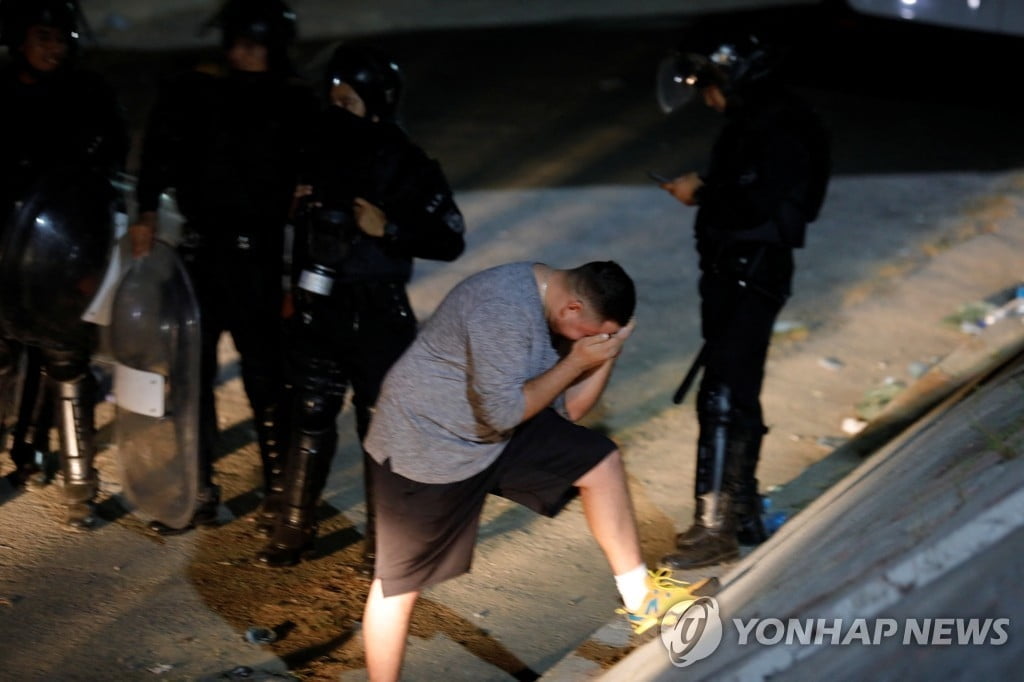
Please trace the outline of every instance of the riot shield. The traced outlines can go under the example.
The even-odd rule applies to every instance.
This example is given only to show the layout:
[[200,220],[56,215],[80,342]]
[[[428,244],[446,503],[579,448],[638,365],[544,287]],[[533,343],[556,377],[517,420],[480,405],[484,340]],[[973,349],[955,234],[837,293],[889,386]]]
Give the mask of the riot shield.
[[110,330],[111,351],[114,361],[114,391],[116,402],[115,439],[122,476],[123,496],[132,511],[173,528],[187,527],[196,506],[199,481],[198,451],[200,338],[198,305],[186,270],[172,247],[157,240],[148,256],[133,260],[117,288],[113,301]]
[[107,272],[114,239],[114,216],[117,203],[117,192],[109,178],[97,171],[79,167],[62,167],[43,177],[14,211],[0,241],[0,322],[10,336],[34,345],[76,346],[87,342],[93,330],[80,321]]
[[24,360],[20,344],[0,338],[0,450],[7,441],[9,422],[15,418],[20,390],[20,381],[23,370]]

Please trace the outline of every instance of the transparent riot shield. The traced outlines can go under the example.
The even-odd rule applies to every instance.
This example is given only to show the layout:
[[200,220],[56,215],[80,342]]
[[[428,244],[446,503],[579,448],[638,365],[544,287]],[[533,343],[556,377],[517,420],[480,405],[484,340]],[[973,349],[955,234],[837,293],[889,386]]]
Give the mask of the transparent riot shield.
[[110,341],[114,367],[114,391],[116,402],[115,437],[122,476],[123,496],[133,512],[176,529],[187,526],[195,509],[198,489],[199,362],[200,358],[199,314],[196,299],[186,270],[172,247],[158,240],[149,255],[132,261],[117,288],[111,311]]

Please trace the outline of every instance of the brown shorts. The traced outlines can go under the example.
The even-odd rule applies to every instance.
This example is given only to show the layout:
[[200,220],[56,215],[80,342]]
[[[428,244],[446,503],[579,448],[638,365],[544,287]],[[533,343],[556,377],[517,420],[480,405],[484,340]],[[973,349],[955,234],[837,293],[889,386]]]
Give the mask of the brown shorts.
[[551,409],[547,409],[518,427],[499,457],[485,470],[468,479],[447,484],[428,484],[411,480],[393,472],[388,461],[383,466],[367,457],[376,511],[376,555],[375,577],[381,579],[384,597],[418,590],[468,572],[470,568],[482,509],[487,495],[492,493],[510,499],[546,516],[554,516],[577,495],[575,482],[616,449],[615,443],[601,434],[566,420]]

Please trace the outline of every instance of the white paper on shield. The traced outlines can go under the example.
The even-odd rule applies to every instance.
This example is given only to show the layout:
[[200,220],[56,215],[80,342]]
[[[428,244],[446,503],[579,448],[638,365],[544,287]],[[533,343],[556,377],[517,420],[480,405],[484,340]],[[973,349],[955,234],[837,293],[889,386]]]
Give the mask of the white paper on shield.
[[159,418],[164,416],[165,412],[164,398],[165,394],[165,377],[161,374],[139,370],[117,363],[114,368],[114,392],[117,405],[138,414]]

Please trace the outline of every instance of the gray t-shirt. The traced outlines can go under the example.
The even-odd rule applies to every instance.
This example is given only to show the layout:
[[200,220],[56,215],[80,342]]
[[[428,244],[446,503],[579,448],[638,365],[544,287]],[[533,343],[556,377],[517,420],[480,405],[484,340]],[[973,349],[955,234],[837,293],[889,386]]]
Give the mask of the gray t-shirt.
[[487,468],[498,456],[517,425],[522,421],[525,408],[524,383],[550,369],[558,360],[530,262],[519,262],[491,268],[465,279],[449,293],[400,359],[393,365],[385,380],[365,443],[366,451],[379,463],[390,459],[392,470],[407,478],[426,483],[447,483],[466,479]]

